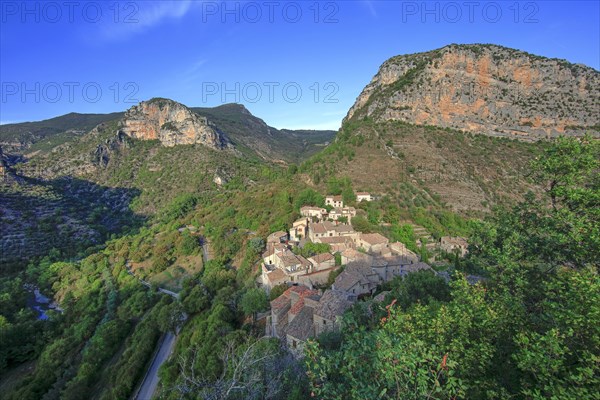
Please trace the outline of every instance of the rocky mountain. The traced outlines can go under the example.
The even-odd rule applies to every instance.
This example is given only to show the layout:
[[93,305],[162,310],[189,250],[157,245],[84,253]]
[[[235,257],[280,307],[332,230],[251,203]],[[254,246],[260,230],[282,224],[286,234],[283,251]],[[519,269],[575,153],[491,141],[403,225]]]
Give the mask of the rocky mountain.
[[558,59],[551,59],[496,45],[453,45],[428,52],[396,56],[386,61],[360,95],[346,116],[345,121],[356,120],[368,117],[378,122],[389,121],[401,121],[421,125],[431,125],[496,136],[516,137],[528,140],[565,134],[581,135],[586,132],[600,132],[600,72],[592,68]]
[[125,114],[119,125],[119,131],[132,138],[143,140],[159,140],[162,145],[169,147],[182,144],[201,144],[216,149],[220,149],[226,146],[228,141],[224,134],[218,131],[215,125],[209,122],[206,117],[202,117],[195,113],[185,106],[172,100],[160,98],[155,98],[148,101],[144,101],[137,105],[130,108]]
[[[108,121],[122,117],[123,113],[95,114],[83,114],[75,112],[46,120],[39,121],[0,125],[0,144],[7,153],[24,153],[35,143],[45,140],[53,140],[57,144],[60,142],[67,141],[86,133],[99,124]],[[56,141],[57,136],[60,136],[60,140]]]
[[253,115],[242,105],[233,103],[211,108],[191,108],[194,112],[206,116],[224,131],[235,144],[245,146],[258,154],[262,159],[282,163],[287,163],[291,162],[298,163],[321,150],[335,138],[336,131],[301,130],[277,129],[270,126],[261,119]]
[[269,162],[286,163],[299,163],[319,151],[334,139],[337,131],[301,130],[276,129],[270,126],[261,119],[251,114],[242,104],[227,104],[212,108],[191,108],[167,99],[153,99],[132,107],[125,113],[99,114],[81,114],[73,113],[42,121],[0,125],[0,145],[10,155],[25,155],[32,157],[53,151],[62,145],[71,143],[100,125],[120,120],[118,128],[125,137],[160,140],[165,146],[173,146],[177,144],[204,143],[211,148],[220,148],[233,146],[247,156],[256,157]]

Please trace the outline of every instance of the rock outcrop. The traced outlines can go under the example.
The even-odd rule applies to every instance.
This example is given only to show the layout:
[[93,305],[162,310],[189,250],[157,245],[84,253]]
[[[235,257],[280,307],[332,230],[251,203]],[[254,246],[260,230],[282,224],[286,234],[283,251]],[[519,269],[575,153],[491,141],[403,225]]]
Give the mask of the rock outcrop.
[[201,144],[211,148],[220,149],[228,146],[228,141],[207,119],[196,114],[184,105],[168,99],[155,98],[132,107],[126,112],[120,123],[119,131],[132,138],[143,140],[159,140],[162,145],[169,147],[184,144]]
[[378,122],[396,120],[422,125],[431,125],[454,128],[476,133],[532,139],[555,136],[561,134],[580,134],[600,131],[600,73],[592,68],[558,59],[550,59],[495,45],[450,45],[443,48],[428,52],[394,57],[384,63],[377,74],[362,92],[346,117],[346,121],[369,117]]

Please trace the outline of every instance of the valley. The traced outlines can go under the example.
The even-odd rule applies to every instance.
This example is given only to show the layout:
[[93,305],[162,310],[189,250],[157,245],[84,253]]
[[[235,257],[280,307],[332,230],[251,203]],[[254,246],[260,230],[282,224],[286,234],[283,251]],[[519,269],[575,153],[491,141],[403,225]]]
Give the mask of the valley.
[[[338,131],[275,129],[239,103],[195,108],[158,96],[119,112],[107,114],[69,114],[43,121],[0,125],[0,264],[0,394],[3,399],[214,399],[517,398],[593,398],[598,382],[600,263],[600,141],[600,72],[590,68],[494,45],[450,45],[428,52],[397,56],[386,61],[352,106]],[[44,310],[44,319],[31,306],[30,287],[35,287],[60,306]]]

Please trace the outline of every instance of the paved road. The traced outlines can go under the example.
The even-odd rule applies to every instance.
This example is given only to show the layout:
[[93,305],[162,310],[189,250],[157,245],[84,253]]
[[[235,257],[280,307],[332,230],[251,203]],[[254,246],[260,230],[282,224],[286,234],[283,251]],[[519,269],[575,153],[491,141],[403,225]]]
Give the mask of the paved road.
[[158,372],[159,368],[168,358],[172,352],[176,341],[176,336],[171,332],[167,332],[164,337],[160,347],[148,370],[136,397],[135,400],[150,400],[154,394],[159,382]]
[[[141,386],[134,400],[151,400],[155,392],[159,382],[158,371],[161,365],[168,359],[172,352],[176,341],[177,336],[170,332],[168,332],[164,337],[159,349],[150,367],[147,371]],[[203,257],[205,262],[210,259],[210,255],[208,251],[208,243],[202,239],[202,247]],[[178,300],[179,298],[179,294],[162,288],[158,288],[158,291],[171,296]],[[129,262],[126,262],[126,269],[129,274],[135,276],[131,270]],[[148,287],[152,287],[150,283],[138,278],[142,284]]]

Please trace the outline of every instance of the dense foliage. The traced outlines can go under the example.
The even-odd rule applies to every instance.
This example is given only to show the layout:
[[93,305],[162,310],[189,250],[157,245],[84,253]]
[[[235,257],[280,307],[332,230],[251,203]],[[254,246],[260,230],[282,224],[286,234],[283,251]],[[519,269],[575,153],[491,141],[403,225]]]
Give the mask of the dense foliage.
[[312,342],[308,347],[306,363],[312,391],[316,397],[326,399],[367,398],[487,398],[560,399],[595,398],[600,384],[598,361],[600,354],[600,281],[598,274],[600,247],[598,241],[600,187],[598,177],[600,150],[598,142],[586,139],[560,139],[532,166],[538,180],[547,184],[547,191],[541,196],[530,195],[513,209],[499,211],[476,230],[468,262],[486,271],[488,279],[472,286],[457,272],[451,284],[450,297],[442,296],[435,282],[415,284],[416,277],[391,285],[393,301],[370,317],[370,324],[357,324],[347,321],[337,347]]
[[[6,399],[121,399],[131,397],[144,374],[161,335],[168,331],[179,333],[173,356],[160,370],[160,398],[301,399],[311,396],[327,399],[400,398],[592,398],[598,385],[600,283],[596,272],[600,261],[600,191],[598,143],[590,139],[560,139],[534,163],[532,179],[544,185],[545,192],[530,194],[511,209],[498,209],[489,219],[477,224],[447,210],[441,200],[418,183],[399,182],[393,194],[383,195],[370,202],[356,203],[352,180],[323,169],[320,158],[350,159],[365,140],[346,127],[338,142],[298,168],[269,167],[255,160],[223,159],[216,163],[233,176],[221,186],[212,183],[215,170],[178,167],[174,160],[186,159],[185,164],[216,162],[217,153],[196,154],[198,147],[158,148],[153,143],[130,143],[137,152],[117,154],[101,178],[108,184],[141,189],[142,194],[131,206],[134,210],[156,211],[141,228],[142,218],[129,212],[123,214],[127,229],[116,229],[119,212],[100,206],[81,214],[110,241],[83,249],[90,244],[82,241],[73,252],[53,251],[24,268],[8,271],[0,277],[0,391]],[[342,332],[322,336],[308,345],[304,364],[292,357],[276,340],[258,339],[265,330],[260,314],[286,287],[274,287],[269,298],[255,285],[259,263],[268,233],[289,228],[303,205],[324,206],[323,193],[341,195],[346,203],[358,209],[351,223],[361,232],[379,232],[427,258],[426,246],[416,247],[417,229],[426,229],[434,240],[443,235],[469,235],[472,246],[468,258],[454,263],[457,270],[481,272],[486,279],[473,286],[457,271],[449,284],[429,271],[388,282],[380,290],[388,292],[383,303],[360,301],[345,315]],[[43,322],[31,308],[31,295],[22,288],[25,283],[33,284],[57,301],[63,311],[48,311],[49,320]],[[310,243],[293,251],[308,257],[330,250],[328,245]],[[161,171],[150,168],[155,157],[173,161]],[[178,300],[156,291],[156,286],[178,292]],[[344,267],[329,275],[329,286]],[[316,186],[305,182],[308,175]]]

